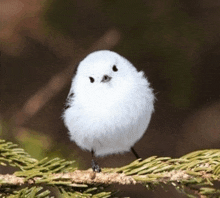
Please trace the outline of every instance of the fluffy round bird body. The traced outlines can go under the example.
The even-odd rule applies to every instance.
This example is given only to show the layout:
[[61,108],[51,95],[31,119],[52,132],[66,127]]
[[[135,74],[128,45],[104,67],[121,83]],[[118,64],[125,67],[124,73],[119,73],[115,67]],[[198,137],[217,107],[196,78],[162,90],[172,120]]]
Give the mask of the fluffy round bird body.
[[67,104],[68,108],[64,111],[63,116],[64,122],[69,131],[70,137],[79,147],[86,150],[93,151],[96,156],[101,156],[130,151],[131,147],[143,136],[149,124],[154,107],[154,95],[149,83],[143,72],[138,72],[136,68],[127,60],[125,58],[114,52],[106,50],[102,50],[91,53],[79,63],[76,73],[72,80],[71,88],[67,100]]

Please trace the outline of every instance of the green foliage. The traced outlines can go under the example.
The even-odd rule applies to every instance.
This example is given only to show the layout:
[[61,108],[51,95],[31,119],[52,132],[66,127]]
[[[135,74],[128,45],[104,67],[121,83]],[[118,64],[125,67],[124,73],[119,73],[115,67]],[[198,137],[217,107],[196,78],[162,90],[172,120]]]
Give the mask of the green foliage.
[[175,186],[179,191],[180,189],[184,192],[189,196],[194,196],[187,192],[187,188],[195,190],[200,194],[212,197],[213,196],[220,197],[220,189],[216,189],[208,186],[213,186],[215,181],[220,181],[220,149],[212,149],[206,150],[196,151],[183,156],[177,159],[173,159],[169,157],[159,157],[153,156],[146,159],[142,161],[137,160],[126,166],[117,169],[111,170],[118,173],[122,172],[128,175],[133,175],[134,180],[141,182],[141,183],[145,182],[149,185],[157,185],[163,183],[169,184]]
[[[62,158],[71,159],[74,157],[75,153],[73,150],[70,154],[70,152],[66,152],[68,145],[64,145],[60,142],[56,142],[56,144],[52,143],[55,141],[52,137],[47,134],[37,131],[33,130],[29,128],[19,127],[14,133],[13,139],[26,151],[34,158],[39,160],[46,157],[52,158],[57,157]],[[81,159],[78,159],[78,162],[74,163],[74,167],[78,167]],[[5,129],[4,134],[8,133]]]
[[1,197],[9,197],[13,198],[28,197],[38,197],[40,198],[51,197],[50,191],[46,187],[57,189],[63,197],[80,197],[105,198],[113,196],[113,192],[107,190],[108,185],[113,183],[126,184],[132,184],[139,183],[145,185],[147,189],[151,190],[156,186],[172,185],[180,192],[185,194],[189,197],[196,197],[199,195],[206,197],[220,197],[220,189],[214,186],[214,182],[220,182],[220,149],[215,149],[196,151],[176,159],[168,157],[162,157],[152,156],[142,161],[137,160],[128,165],[120,168],[110,169],[103,169],[102,173],[94,173],[91,171],[76,171],[73,165],[75,161],[67,161],[63,159],[55,158],[51,160],[45,159],[39,161],[33,158],[22,149],[19,148],[13,143],[0,140],[0,165],[17,166],[20,170],[11,175],[0,175],[0,189]]
[[102,191],[105,189],[102,187],[94,187],[86,189],[82,192],[74,191],[72,193],[72,190],[68,189],[65,190],[64,188],[60,187],[59,189],[63,197],[68,198],[76,197],[85,198],[89,197],[96,198],[106,198],[111,197],[111,192],[99,192]]
[[46,183],[51,180],[47,178],[54,173],[65,172],[70,172],[75,170],[76,169],[70,166],[74,163],[74,161],[70,161],[62,160],[58,158],[55,158],[49,161],[45,157],[44,159],[28,166],[23,167],[19,167],[21,168],[21,171],[19,171],[15,172],[15,175],[20,177],[24,177],[27,179],[25,179],[26,181],[32,178],[37,177],[42,177],[42,178],[41,182],[43,179],[45,184]]
[[8,165],[6,163],[6,162],[10,165],[15,167],[19,167],[20,168],[29,166],[37,162],[37,160],[33,158],[27,153],[22,149],[21,148],[17,148],[17,145],[10,142],[5,142],[5,140],[0,140],[0,164],[4,166]]
[[7,197],[9,198],[28,198],[26,197],[31,198],[48,198],[50,193],[50,191],[48,190],[42,191],[43,187],[37,187],[33,186],[35,187],[29,188],[27,187],[22,189],[18,191],[14,191],[14,195],[11,195]]
[[[77,169],[72,165],[76,162],[72,161],[67,161],[63,159],[55,158],[51,160],[45,158],[39,161],[33,158],[21,148],[17,148],[17,145],[10,142],[5,142],[5,140],[0,140],[0,165],[6,166],[7,164],[11,166],[17,167],[21,170],[15,172],[13,179],[0,177],[0,197],[21,198],[30,198],[34,197],[41,198],[45,198],[50,197],[50,190],[45,190],[38,185],[51,186],[55,188],[58,188],[63,197],[81,197],[106,198],[111,196],[111,192],[102,192],[106,189],[99,185],[93,186],[89,186],[85,184],[73,184],[70,178],[58,178],[53,174],[60,173],[65,173],[72,172]],[[22,182],[15,179],[18,178],[23,178]],[[20,188],[21,185],[23,188],[19,190],[15,190]],[[24,187],[28,184],[31,187]]]

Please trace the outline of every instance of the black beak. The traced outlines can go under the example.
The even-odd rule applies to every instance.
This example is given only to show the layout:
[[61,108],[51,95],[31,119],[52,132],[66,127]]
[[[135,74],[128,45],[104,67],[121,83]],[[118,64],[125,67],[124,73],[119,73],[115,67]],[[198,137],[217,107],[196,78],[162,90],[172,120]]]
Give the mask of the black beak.
[[112,77],[108,76],[109,75],[104,75],[101,81],[101,82],[105,83],[110,81]]

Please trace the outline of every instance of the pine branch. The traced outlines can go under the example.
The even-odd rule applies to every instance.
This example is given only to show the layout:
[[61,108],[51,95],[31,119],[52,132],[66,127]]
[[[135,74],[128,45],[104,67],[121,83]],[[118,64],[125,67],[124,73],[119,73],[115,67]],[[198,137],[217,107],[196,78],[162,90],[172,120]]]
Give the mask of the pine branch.
[[[220,197],[220,190],[213,187],[213,182],[220,182],[220,150],[216,149],[198,151],[190,153],[180,158],[174,159],[167,157],[159,157],[153,156],[142,161],[138,160],[135,161],[130,164],[120,168],[110,169],[103,169],[101,173],[94,173],[91,169],[89,170],[82,171],[72,167],[74,161],[68,161],[57,158],[50,160],[44,159],[40,161],[32,158],[26,153],[22,149],[18,149],[15,144],[0,141],[0,163],[6,166],[5,162],[7,162],[11,165],[15,165],[21,169],[12,175],[0,175],[0,190],[6,194],[17,195],[15,189],[19,187],[25,191],[19,190],[23,193],[38,193],[37,189],[33,186],[52,186],[56,188],[66,197],[76,196],[81,197],[108,197],[113,194],[110,192],[106,192],[106,185],[110,185],[115,183],[123,185],[128,185],[143,184],[149,189],[158,185],[172,185],[182,192],[184,192],[191,197]],[[45,191],[45,195],[47,195],[48,191]],[[24,188],[28,185],[29,189]]]
[[33,158],[27,153],[22,149],[21,148],[17,148],[17,145],[10,142],[5,142],[5,140],[1,140],[0,138],[0,165],[4,166],[8,165],[5,163],[7,163],[11,166],[18,167],[20,168],[28,166],[33,164],[37,162],[37,160]]
[[7,197],[10,198],[25,198],[29,197],[38,198],[42,198],[49,197],[47,196],[51,193],[50,192],[49,190],[46,190],[42,192],[43,188],[44,187],[37,187],[33,186],[35,187],[29,188],[27,187],[18,191],[16,191],[15,190],[14,195],[11,195]]
[[[135,184],[138,182],[131,176],[127,176],[123,173],[95,173],[90,169],[84,171],[79,170],[75,170],[74,172],[65,173],[49,174],[47,177],[43,176],[42,177],[38,176],[31,178],[32,179],[25,177],[15,176],[18,174],[12,175],[1,175],[0,173],[0,186],[5,184],[10,185],[16,185],[20,186],[26,184],[24,183],[31,184],[35,184],[64,185],[76,187],[88,187],[88,185],[97,184],[113,184],[130,185]],[[138,183],[142,183],[140,180]]]

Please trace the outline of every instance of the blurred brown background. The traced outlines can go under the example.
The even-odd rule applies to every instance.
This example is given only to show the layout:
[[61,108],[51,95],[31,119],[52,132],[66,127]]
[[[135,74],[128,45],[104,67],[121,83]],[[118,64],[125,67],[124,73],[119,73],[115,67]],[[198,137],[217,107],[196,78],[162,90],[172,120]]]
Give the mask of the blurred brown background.
[[[70,81],[74,67],[84,56],[92,51],[100,49],[110,49],[119,53],[132,62],[139,70],[143,70],[151,83],[157,98],[154,114],[149,127],[145,135],[135,146],[136,150],[143,159],[152,155],[178,157],[194,150],[220,147],[220,82],[220,2],[216,0],[169,0],[165,1],[161,0],[148,1],[144,0],[89,0],[0,0],[0,47],[1,53],[0,116],[0,132],[1,138],[17,143],[33,156],[40,159],[46,156],[53,157],[58,156],[71,160],[76,159],[78,168],[86,169],[90,167],[91,157],[89,152],[82,151],[74,143],[69,141],[67,131],[62,122],[61,115],[70,85]],[[167,192],[159,188],[154,192],[150,192],[140,185],[131,188],[116,186],[115,188],[122,188],[123,196],[156,198],[163,197],[186,197],[172,188],[167,188]],[[102,167],[118,167],[129,163],[135,159],[130,152],[123,155],[118,155],[97,159]],[[0,168],[0,173],[13,172],[13,170]]]

